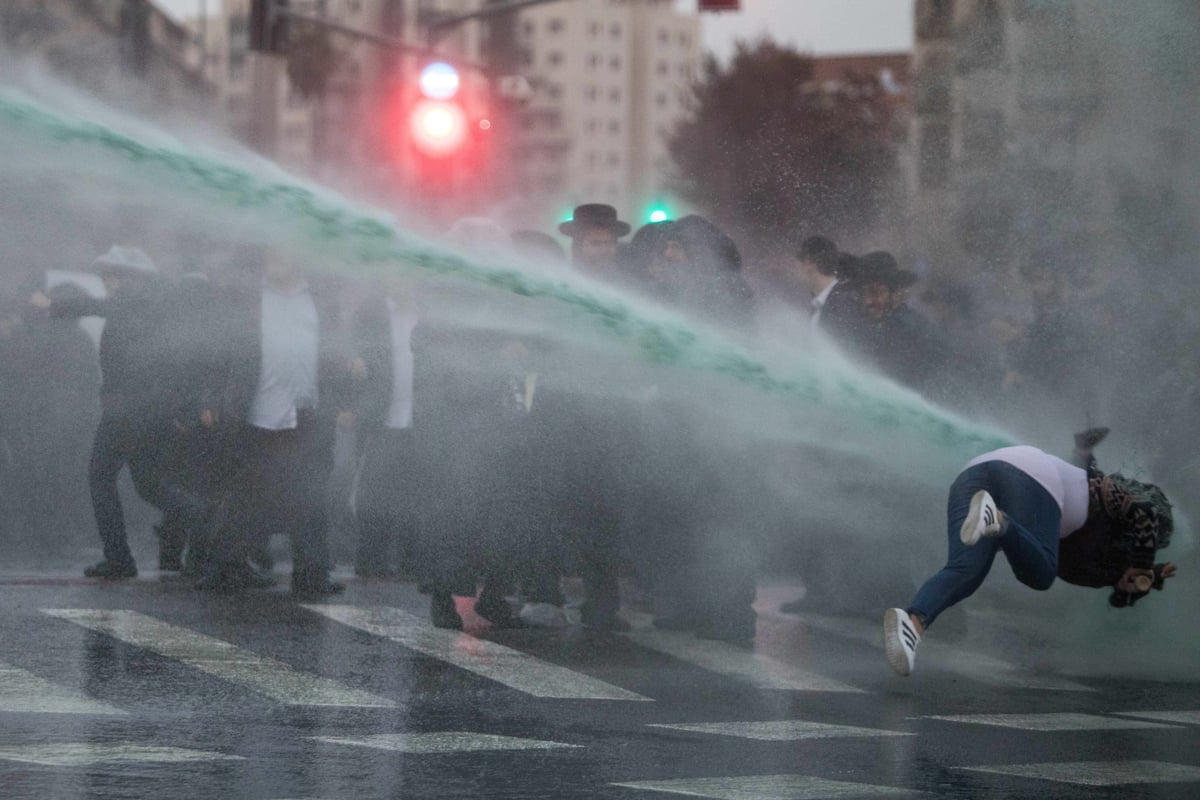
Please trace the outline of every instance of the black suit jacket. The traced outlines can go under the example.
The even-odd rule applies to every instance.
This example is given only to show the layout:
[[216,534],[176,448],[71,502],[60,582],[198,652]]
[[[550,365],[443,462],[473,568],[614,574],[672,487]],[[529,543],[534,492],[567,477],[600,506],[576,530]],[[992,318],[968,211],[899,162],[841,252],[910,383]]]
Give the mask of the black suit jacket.
[[840,280],[834,285],[818,317],[817,328],[840,344],[852,349],[861,348],[867,321],[859,293],[850,282]]

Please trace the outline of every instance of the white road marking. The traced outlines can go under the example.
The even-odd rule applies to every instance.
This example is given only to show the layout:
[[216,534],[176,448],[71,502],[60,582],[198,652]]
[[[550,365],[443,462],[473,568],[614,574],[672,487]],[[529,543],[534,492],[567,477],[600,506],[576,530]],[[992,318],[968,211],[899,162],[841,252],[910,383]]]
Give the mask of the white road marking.
[[808,775],[775,775],[627,782],[611,784],[628,788],[723,800],[835,800],[839,798],[859,798],[873,796],[917,795],[921,793],[910,789],[828,780]]
[[1186,782],[1200,782],[1200,767],[1152,761],[1104,761],[1100,762],[1079,762],[1019,764],[955,768],[970,771],[997,774],[1089,786],[1114,786],[1130,784]]
[[43,613],[60,618],[172,659],[219,678],[243,685],[287,705],[395,708],[397,704],[392,700],[347,687],[331,679],[296,670],[282,662],[255,654],[223,641],[165,623],[152,617],[128,610],[74,609],[42,609]]
[[911,736],[913,733],[820,723],[800,720],[784,720],[778,721],[711,723],[665,724],[651,724],[647,727],[661,728],[766,741],[792,741],[844,737],[872,737]]
[[0,759],[41,765],[71,767],[101,764],[120,764],[146,762],[170,763],[221,760],[244,760],[240,757],[213,752],[170,747],[146,746],[127,743],[62,743],[0,747]]
[[773,658],[722,642],[700,639],[687,632],[660,630],[653,627],[651,615],[630,613],[626,617],[631,621],[633,628],[626,636],[640,646],[657,651],[716,673],[743,680],[758,688],[774,690],[863,693],[863,690],[837,680],[811,672]]
[[1126,716],[1156,720],[1162,722],[1192,725],[1200,725],[1200,710],[1192,711],[1133,711],[1111,712],[1122,716]]
[[89,714],[94,715],[126,715],[127,711],[89,697],[82,692],[49,682],[28,671],[0,662],[0,712],[23,713]]
[[[927,638],[923,640],[918,652],[918,668],[925,664],[986,684],[1014,688],[1065,691],[1096,692],[1095,688],[1077,682],[1047,674],[1041,674],[987,655],[964,650],[952,644]],[[806,613],[798,618],[806,625],[848,639],[859,641],[883,650],[882,624],[876,625],[861,619],[827,617],[823,615]]]
[[1113,730],[1158,729],[1177,727],[1165,724],[1078,713],[1033,713],[1031,714],[991,714],[930,716],[924,718],[951,722],[976,724],[1032,731],[1051,732]]
[[436,628],[430,622],[397,608],[313,604],[305,608],[351,627],[398,643],[408,648],[536,697],[563,699],[646,701],[651,699],[578,672],[556,665],[499,644],[459,632]]
[[505,736],[467,732],[433,732],[429,733],[407,733],[383,734],[357,738],[341,737],[309,737],[315,740],[332,744],[364,747],[413,754],[429,754],[486,751],[533,750],[574,748],[578,745]]

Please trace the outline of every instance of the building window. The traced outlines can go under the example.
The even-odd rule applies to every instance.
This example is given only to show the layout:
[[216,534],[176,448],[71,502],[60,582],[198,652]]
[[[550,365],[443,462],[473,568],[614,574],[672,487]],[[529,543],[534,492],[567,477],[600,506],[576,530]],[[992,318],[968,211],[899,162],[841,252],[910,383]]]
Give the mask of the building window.
[[620,161],[619,154],[614,151],[609,151],[607,156],[606,163],[607,166],[615,166],[619,165]]
[[669,41],[669,34],[667,30],[660,28],[657,32],[657,39],[660,44],[667,44]]
[[348,10],[350,14],[359,14],[362,10],[362,0],[348,0]]
[[565,21],[561,18],[551,18],[547,24],[547,29],[552,33],[562,33],[565,29]]
[[594,38],[599,35],[601,28],[601,23],[594,21],[589,23],[587,31],[589,37]]
[[547,85],[546,93],[549,98],[553,100],[557,100],[561,98],[562,94],[562,85],[555,83]]
[[595,68],[599,66],[601,59],[599,55],[595,53],[591,53],[588,57],[588,64],[589,68]]
[[685,33],[681,33],[679,37],[679,42],[682,47],[686,48],[690,47],[691,43],[691,36]]
[[588,86],[585,91],[585,96],[588,101],[595,101],[598,96],[598,87],[594,86]]
[[658,92],[655,97],[655,102],[658,107],[662,108],[666,106],[668,102],[667,94],[663,92]]
[[585,124],[585,128],[586,132],[591,133],[595,133],[598,128],[598,121],[594,118],[589,118]]
[[621,66],[621,61],[620,57],[615,55],[610,58],[609,62],[609,66],[611,70],[615,71],[619,71]]
[[589,167],[594,168],[598,165],[598,153],[595,151],[589,151],[587,157],[587,163]]
[[622,29],[620,23],[615,22],[610,25],[609,32],[611,37],[615,39],[621,37]]
[[608,130],[610,134],[615,134],[619,133],[620,129],[620,122],[615,119],[609,121],[608,126]]
[[524,22],[522,27],[524,35],[527,37],[532,37],[535,31],[535,26],[533,22],[528,20]]
[[621,96],[621,91],[619,87],[612,87],[609,91],[609,97],[610,101],[615,103],[620,102]]
[[664,76],[668,75],[669,71],[669,67],[666,61],[658,61],[656,65],[656,73],[660,76]]
[[685,63],[678,64],[677,70],[679,77],[685,80],[689,78],[690,74],[690,69],[689,65]]
[[552,66],[560,66],[564,59],[562,52],[558,51],[551,51],[548,56],[548,63]]

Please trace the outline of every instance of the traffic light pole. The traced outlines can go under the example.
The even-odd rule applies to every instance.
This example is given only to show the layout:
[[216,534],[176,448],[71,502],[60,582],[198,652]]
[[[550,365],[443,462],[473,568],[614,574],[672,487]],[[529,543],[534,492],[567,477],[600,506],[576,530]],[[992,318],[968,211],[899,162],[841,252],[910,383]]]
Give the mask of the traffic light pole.
[[435,41],[451,29],[465,22],[475,19],[481,19],[510,13],[534,6],[547,4],[553,2],[562,2],[566,0],[513,0],[506,3],[489,3],[478,11],[460,15],[446,16],[431,16],[431,20],[425,26],[429,33],[429,40]]
[[465,67],[485,73],[489,73],[489,67],[483,63],[467,61],[457,58],[448,58],[445,54],[437,52],[430,44],[409,42],[398,38],[359,29],[330,20],[326,18],[295,11],[288,8],[276,8],[274,13],[277,19],[286,19],[302,22],[395,51],[412,53],[452,61],[455,65]]

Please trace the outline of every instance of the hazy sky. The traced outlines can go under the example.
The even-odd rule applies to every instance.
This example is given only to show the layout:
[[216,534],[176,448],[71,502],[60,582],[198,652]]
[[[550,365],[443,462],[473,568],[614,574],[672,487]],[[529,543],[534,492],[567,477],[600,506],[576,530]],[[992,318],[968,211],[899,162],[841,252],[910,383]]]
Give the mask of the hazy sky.
[[[705,14],[703,24],[705,45],[723,58],[731,54],[736,39],[754,39],[767,32],[776,40],[816,54],[859,52],[900,51],[910,49],[913,41],[913,0],[741,0],[742,12]],[[205,0],[154,0],[162,7],[179,16],[195,15]],[[677,5],[683,10],[696,10],[696,0],[677,0]],[[221,0],[206,0],[210,12],[219,6]],[[570,0],[580,4],[597,0]]]

